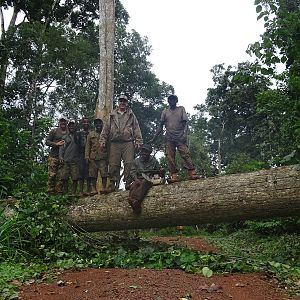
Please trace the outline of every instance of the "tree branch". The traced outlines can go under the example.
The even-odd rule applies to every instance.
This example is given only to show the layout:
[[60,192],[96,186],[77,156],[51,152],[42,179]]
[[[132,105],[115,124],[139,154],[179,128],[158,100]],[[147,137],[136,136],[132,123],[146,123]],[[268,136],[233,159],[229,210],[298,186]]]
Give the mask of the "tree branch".
[[4,17],[2,7],[0,7],[0,26],[1,30],[0,35],[0,40],[2,40],[2,36],[3,38],[5,32],[4,23]]

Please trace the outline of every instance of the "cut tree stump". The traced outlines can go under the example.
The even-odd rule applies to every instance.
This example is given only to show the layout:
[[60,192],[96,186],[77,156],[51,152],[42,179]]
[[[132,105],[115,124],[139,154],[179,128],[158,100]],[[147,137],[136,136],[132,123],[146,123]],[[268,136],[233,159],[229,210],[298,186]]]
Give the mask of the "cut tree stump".
[[185,181],[168,185],[155,186],[151,188],[143,202],[141,215],[135,215],[128,203],[128,190],[105,195],[97,195],[81,199],[75,204],[70,206],[67,218],[70,224],[90,232],[150,228],[160,228],[179,225],[193,225],[209,223],[232,222],[241,220],[279,217],[300,215],[300,173],[295,166],[284,166],[255,172],[222,176],[192,181]]

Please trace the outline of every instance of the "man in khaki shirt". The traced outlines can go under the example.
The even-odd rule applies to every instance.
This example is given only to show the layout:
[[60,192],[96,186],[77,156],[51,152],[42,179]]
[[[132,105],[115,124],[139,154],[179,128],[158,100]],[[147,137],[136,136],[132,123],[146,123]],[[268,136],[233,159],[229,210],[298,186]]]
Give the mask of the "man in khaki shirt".
[[108,121],[101,134],[100,139],[101,148],[104,148],[108,143],[109,153],[109,169],[110,187],[109,191],[113,191],[116,190],[120,177],[121,160],[123,161],[124,169],[124,180],[126,189],[130,189],[130,171],[134,156],[135,149],[139,149],[143,142],[142,136],[138,121],[134,113],[128,106],[128,100],[126,95],[120,95],[118,99],[118,104],[117,108],[113,110],[109,117]]

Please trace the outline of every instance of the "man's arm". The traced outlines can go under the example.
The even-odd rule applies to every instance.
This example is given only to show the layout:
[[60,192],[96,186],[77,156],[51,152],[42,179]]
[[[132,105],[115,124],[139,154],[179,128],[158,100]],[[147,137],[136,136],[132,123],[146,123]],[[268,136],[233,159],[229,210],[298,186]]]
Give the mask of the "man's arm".
[[135,161],[133,161],[130,172],[130,181],[133,181],[137,179],[138,177],[138,173],[137,175],[138,170],[137,165]]
[[150,141],[150,143],[153,143],[161,133],[163,130],[163,125],[165,125],[161,122],[160,122],[158,127],[156,131],[154,136],[153,137]]
[[142,135],[138,121],[135,115],[134,114],[134,118],[133,127],[135,143],[138,148],[143,144],[143,140]]
[[100,148],[102,152],[105,147],[107,143],[110,132],[111,124],[111,115],[106,123],[105,123],[100,135],[100,140],[99,138],[100,144]]
[[63,137],[62,140],[64,143],[60,146],[59,147],[59,160],[62,164],[64,161],[64,157],[66,145],[65,141],[65,137]]
[[44,143],[48,146],[53,147],[58,147],[63,145],[64,143],[64,141],[63,140],[56,142],[52,141],[54,140],[55,132],[56,134],[56,129],[52,129],[49,133],[46,139],[46,143]]
[[54,143],[53,141],[55,132],[56,131],[52,129],[49,133],[46,138],[46,145],[51,147],[55,147],[56,145],[55,141]]
[[163,131],[163,127],[165,123],[166,115],[166,110],[164,109],[161,114],[160,122],[156,131],[153,137],[150,141],[150,143],[153,143],[161,133]]

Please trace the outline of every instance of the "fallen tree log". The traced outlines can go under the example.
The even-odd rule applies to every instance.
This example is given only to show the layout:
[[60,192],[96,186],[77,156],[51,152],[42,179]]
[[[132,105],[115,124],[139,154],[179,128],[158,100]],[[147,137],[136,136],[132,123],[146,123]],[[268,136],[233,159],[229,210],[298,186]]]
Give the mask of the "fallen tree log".
[[292,216],[300,215],[300,173],[295,166],[287,166],[247,173],[221,176],[200,180],[179,182],[171,185],[155,186],[151,189],[143,202],[141,215],[135,215],[128,203],[128,191],[117,192],[105,196],[99,195],[80,199],[76,204],[70,206],[67,218],[70,224],[90,232],[142,228],[160,228],[179,225],[193,225],[209,223],[230,222],[249,219]]

